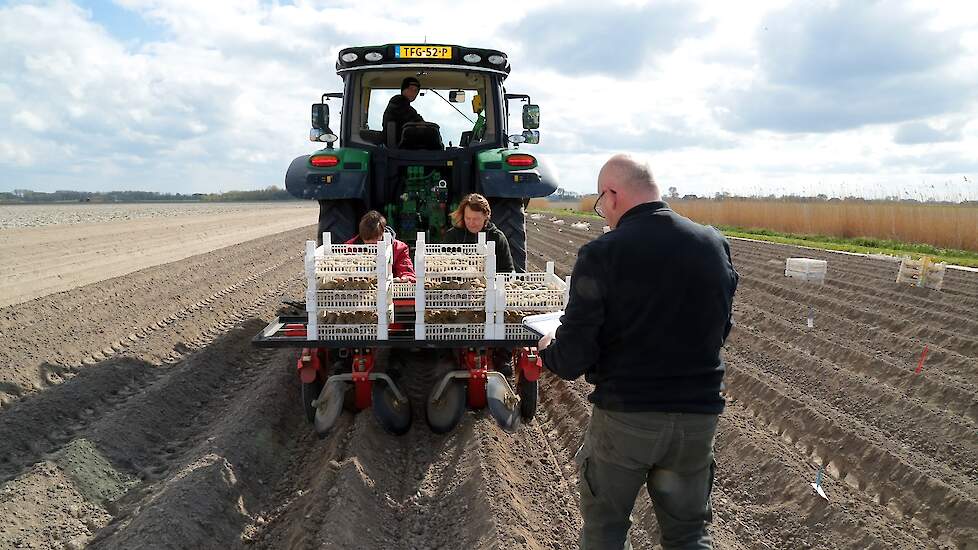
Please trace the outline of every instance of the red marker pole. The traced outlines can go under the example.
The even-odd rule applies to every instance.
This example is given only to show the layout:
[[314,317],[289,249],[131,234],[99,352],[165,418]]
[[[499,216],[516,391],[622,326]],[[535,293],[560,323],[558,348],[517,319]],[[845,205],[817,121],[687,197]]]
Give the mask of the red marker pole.
[[925,345],[916,369],[915,371],[915,375],[920,374],[929,349],[928,345]]

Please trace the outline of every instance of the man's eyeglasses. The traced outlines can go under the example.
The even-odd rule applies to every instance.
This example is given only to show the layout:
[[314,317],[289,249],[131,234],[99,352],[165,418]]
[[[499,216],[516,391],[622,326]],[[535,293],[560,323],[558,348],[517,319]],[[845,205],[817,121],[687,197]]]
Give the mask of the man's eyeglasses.
[[607,191],[603,191],[598,197],[593,206],[593,209],[596,214],[603,219],[606,217],[603,211],[603,207],[600,206],[600,202],[606,192]]

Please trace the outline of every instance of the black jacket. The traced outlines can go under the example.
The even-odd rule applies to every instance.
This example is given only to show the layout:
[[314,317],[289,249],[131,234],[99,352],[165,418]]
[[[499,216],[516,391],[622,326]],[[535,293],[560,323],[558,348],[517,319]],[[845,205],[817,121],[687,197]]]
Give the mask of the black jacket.
[[[504,233],[495,226],[492,222],[488,222],[486,226],[483,230],[486,234],[487,241],[495,241],[496,273],[514,272],[513,260],[508,242]],[[453,227],[446,232],[444,242],[447,244],[474,244],[478,242],[478,235],[470,232],[464,227]]]
[[596,387],[588,399],[603,409],[627,412],[650,411],[719,414],[725,405],[720,393],[725,369],[719,352],[732,326],[732,303],[738,280],[725,238],[713,228],[697,224],[671,210],[665,202],[651,202],[634,207],[623,215],[616,229],[581,247],[572,274],[569,301],[554,340],[541,354],[544,366],[562,378],[572,380],[582,375]]
[[409,122],[423,122],[423,119],[411,105],[407,98],[401,94],[397,94],[391,98],[387,107],[384,112],[382,121],[385,144],[387,139],[388,126],[388,122],[394,121],[395,125],[394,144],[399,143],[401,136],[401,132],[405,124]]

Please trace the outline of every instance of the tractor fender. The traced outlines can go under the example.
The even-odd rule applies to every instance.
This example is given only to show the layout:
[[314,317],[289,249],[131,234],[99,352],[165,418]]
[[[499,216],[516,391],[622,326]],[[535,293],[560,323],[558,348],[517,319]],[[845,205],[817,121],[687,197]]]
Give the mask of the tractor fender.
[[523,198],[546,197],[553,193],[559,185],[556,176],[556,172],[545,159],[537,158],[537,167],[525,170],[512,170],[498,169],[482,170],[479,175],[479,184],[483,195],[487,197],[512,198]]
[[355,199],[366,200],[368,195],[368,173],[365,169],[359,170],[348,170],[340,168],[332,169],[324,169],[313,167],[309,164],[310,155],[304,155],[294,159],[290,165],[286,174],[285,181],[286,190],[293,196],[301,199],[322,200]]

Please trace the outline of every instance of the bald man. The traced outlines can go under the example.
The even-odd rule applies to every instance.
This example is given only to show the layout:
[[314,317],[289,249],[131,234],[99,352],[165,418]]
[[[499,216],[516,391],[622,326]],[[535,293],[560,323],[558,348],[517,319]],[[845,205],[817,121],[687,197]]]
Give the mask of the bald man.
[[573,380],[583,375],[595,388],[588,398],[594,406],[583,444],[575,457],[579,470],[583,527],[579,544],[582,549],[629,549],[630,515],[638,492],[644,484],[653,502],[664,550],[713,548],[707,526],[712,520],[710,497],[715,468],[713,446],[718,417],[725,405],[721,393],[724,366],[719,353],[732,325],[732,302],[738,280],[725,238],[712,227],[699,225],[672,211],[662,198],[648,166],[625,155],[614,155],[602,168],[598,177],[598,198],[594,209],[613,229],[581,248],[573,270],[568,304],[555,335],[547,335],[538,343],[544,366],[562,379]]

